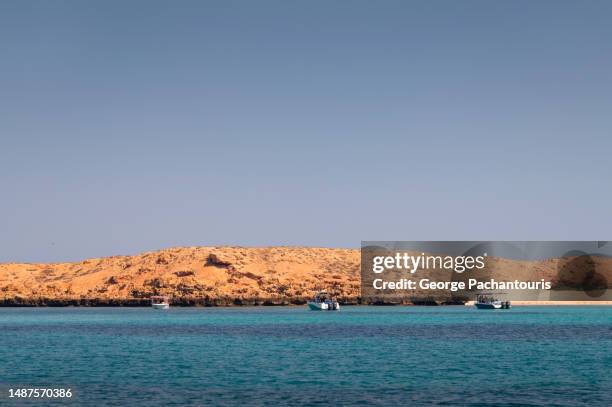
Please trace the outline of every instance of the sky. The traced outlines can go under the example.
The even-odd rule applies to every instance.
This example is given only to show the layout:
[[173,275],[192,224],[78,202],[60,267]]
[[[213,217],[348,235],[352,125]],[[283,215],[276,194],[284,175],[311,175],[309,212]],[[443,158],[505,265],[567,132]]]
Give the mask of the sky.
[[250,1],[24,1],[0,1],[0,262],[58,262],[113,255],[131,254],[168,247],[206,245],[359,247],[361,240],[611,240],[612,66],[612,2],[604,1]]

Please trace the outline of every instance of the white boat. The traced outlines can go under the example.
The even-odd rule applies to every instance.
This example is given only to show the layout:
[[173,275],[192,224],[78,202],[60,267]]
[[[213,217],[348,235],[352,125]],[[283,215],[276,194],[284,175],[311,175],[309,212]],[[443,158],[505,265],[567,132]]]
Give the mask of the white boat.
[[340,306],[339,302],[334,298],[330,298],[326,291],[318,292],[313,299],[307,303],[310,309],[316,311],[326,310],[331,311],[339,310]]
[[510,301],[502,301],[495,298],[492,294],[485,293],[477,295],[474,305],[479,309],[508,309],[512,307]]
[[169,309],[170,305],[169,297],[165,296],[152,296],[151,299],[151,305],[153,309]]
[[501,309],[502,305],[501,301],[492,301],[490,302],[476,302],[475,305],[478,309]]

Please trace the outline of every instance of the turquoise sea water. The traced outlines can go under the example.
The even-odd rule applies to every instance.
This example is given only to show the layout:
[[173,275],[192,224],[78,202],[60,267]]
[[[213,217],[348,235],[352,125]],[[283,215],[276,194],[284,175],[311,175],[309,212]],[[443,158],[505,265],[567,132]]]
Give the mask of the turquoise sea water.
[[22,401],[8,398],[8,388],[35,387],[72,388],[73,399],[56,404],[79,405],[318,405],[546,405],[569,406],[581,405],[612,406],[612,307],[516,307],[511,310],[488,311],[459,306],[455,307],[345,307],[339,312],[312,312],[300,307],[208,308],[174,308],[166,312],[142,308],[0,308],[0,405],[51,405],[50,400]]

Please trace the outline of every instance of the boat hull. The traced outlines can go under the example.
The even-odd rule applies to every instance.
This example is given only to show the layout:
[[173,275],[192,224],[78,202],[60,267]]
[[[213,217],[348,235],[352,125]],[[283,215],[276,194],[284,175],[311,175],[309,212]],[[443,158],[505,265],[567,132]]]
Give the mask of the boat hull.
[[309,305],[310,310],[320,311],[324,310],[329,311],[336,311],[340,309],[340,305],[336,302],[332,303],[322,302],[308,302],[308,307]]
[[329,309],[328,304],[324,303],[322,303],[308,302],[308,307],[309,305],[310,310],[319,311],[323,310],[327,310]]
[[152,304],[152,308],[155,309],[159,309],[164,310],[169,309],[169,304],[163,303],[165,304],[161,304],[161,303],[159,304]]
[[479,309],[500,309],[502,308],[502,304],[500,303],[475,303],[475,306]]

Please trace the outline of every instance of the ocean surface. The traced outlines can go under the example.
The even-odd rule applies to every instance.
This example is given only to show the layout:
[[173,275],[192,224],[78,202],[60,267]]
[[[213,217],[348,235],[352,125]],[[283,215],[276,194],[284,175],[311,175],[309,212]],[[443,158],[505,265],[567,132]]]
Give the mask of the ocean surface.
[[[312,312],[303,307],[206,308],[174,308],[164,312],[145,308],[0,308],[0,405],[158,406],[201,405],[459,405],[612,406],[612,307],[516,307],[510,310],[479,310],[461,306],[440,307],[345,307],[339,312]],[[8,398],[9,388],[71,388],[74,397],[64,400]]]

